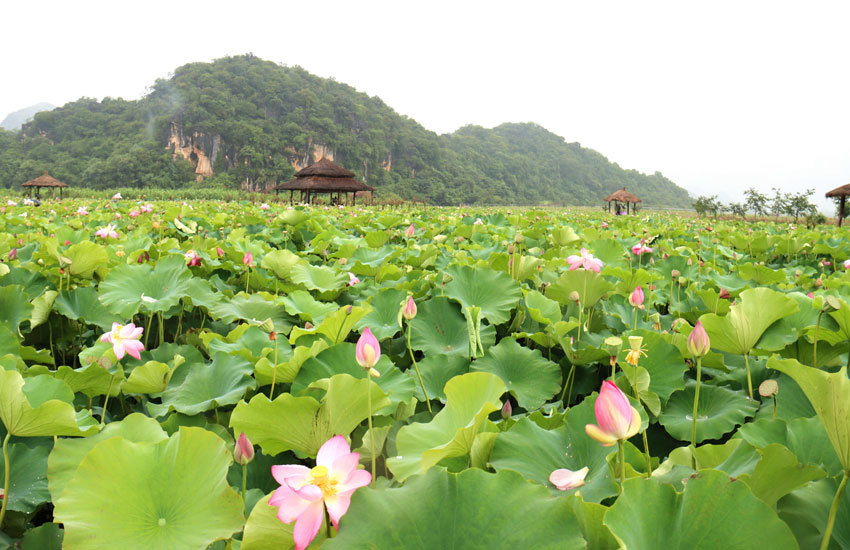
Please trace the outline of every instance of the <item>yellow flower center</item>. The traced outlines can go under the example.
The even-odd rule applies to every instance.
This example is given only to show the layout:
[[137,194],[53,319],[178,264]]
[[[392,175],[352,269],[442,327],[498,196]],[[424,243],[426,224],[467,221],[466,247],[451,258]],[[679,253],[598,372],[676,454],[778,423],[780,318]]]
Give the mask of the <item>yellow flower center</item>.
[[310,474],[313,479],[313,484],[321,489],[325,497],[335,496],[336,492],[336,487],[337,481],[330,479],[328,469],[324,466],[319,465],[310,470]]

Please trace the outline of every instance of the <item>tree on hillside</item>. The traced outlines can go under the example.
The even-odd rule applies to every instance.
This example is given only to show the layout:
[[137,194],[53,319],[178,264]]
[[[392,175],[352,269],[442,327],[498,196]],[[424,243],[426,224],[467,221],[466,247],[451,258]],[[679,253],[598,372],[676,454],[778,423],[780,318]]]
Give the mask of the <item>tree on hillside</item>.
[[753,212],[757,216],[763,216],[767,214],[767,208],[768,200],[766,196],[760,193],[754,188],[752,187],[744,191],[745,199],[745,204],[746,210]]

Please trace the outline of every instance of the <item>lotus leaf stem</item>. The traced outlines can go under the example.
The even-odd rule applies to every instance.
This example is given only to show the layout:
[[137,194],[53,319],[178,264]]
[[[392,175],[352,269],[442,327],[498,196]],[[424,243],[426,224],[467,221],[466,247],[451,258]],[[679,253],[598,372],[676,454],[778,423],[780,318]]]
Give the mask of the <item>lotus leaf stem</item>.
[[107,409],[108,400],[115,380],[115,375],[112,375],[111,377],[109,386],[105,396],[102,410],[101,419],[101,426],[103,426],[105,422],[105,416]]
[[646,434],[647,430],[643,430],[642,435],[644,447],[644,453],[646,458],[647,464],[647,472],[646,477],[650,478],[652,474],[652,467],[651,456],[649,450],[647,435]]
[[[836,492],[835,496],[831,505],[826,528],[820,548],[820,550],[826,550],[830,544],[832,529],[833,531],[837,511],[841,502],[850,474],[850,470],[845,470],[841,481]],[[0,520],[2,519],[2,515],[0,515]],[[5,443],[4,445],[4,453],[5,451]]]
[[2,528],[3,522],[5,515],[9,498],[9,493],[8,493],[10,481],[10,461],[8,453],[8,442],[12,434],[8,430],[4,439],[2,448],[3,452],[5,476],[4,477],[4,489],[2,503],[2,507],[0,507],[0,528]]
[[751,377],[751,373],[748,362],[748,353],[744,354],[745,362],[745,366],[747,374],[747,378],[749,398],[753,399],[752,381]]
[[811,367],[818,368],[817,355],[818,337],[821,318],[823,314],[823,310],[821,310],[818,315],[814,336],[813,349],[813,363]]

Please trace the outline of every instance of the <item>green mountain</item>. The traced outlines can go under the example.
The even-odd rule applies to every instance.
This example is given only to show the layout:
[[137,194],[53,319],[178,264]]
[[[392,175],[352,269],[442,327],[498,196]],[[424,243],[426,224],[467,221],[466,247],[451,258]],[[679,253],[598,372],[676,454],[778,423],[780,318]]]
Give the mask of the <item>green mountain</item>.
[[22,125],[31,120],[36,113],[51,110],[55,108],[52,104],[46,103],[39,103],[34,105],[33,105],[8,114],[0,123],[0,128],[12,131],[19,130],[22,126]]
[[285,67],[247,54],[206,63],[191,63],[178,68],[170,78],[157,80],[148,95],[137,101],[107,98],[101,101],[83,98],[51,111],[38,113],[18,134],[0,131],[0,186],[13,187],[45,171],[71,185],[97,188],[215,186],[260,190],[291,178],[296,171],[325,155],[377,188],[380,195],[422,199],[435,204],[600,204],[603,196],[624,186],[642,198],[646,206],[690,206],[689,194],[659,173],[648,175],[618,167],[597,152],[567,141],[535,124],[504,124],[490,130],[471,125],[440,136],[387,106],[379,97],[371,97],[335,80],[317,77],[298,67]]

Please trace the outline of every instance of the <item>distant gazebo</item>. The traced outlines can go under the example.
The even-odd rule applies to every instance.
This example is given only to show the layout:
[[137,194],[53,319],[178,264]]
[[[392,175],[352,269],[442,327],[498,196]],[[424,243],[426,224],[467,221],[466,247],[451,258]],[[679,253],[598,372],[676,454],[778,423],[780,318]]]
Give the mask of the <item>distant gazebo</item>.
[[35,197],[40,199],[40,188],[49,188],[53,189],[53,195],[55,198],[55,188],[59,189],[60,200],[62,197],[62,188],[68,187],[68,185],[48,175],[48,173],[45,169],[44,174],[21,185],[26,188],[28,197],[33,188],[35,191]]
[[631,207],[631,212],[635,213],[637,204],[643,201],[627,191],[624,186],[622,189],[618,190],[604,198],[603,201],[607,202],[607,210],[611,212],[611,204],[613,201],[615,208],[615,212],[619,213],[620,209],[620,203],[624,203],[626,206],[626,214],[630,214],[630,205],[635,205]]
[[274,187],[275,193],[290,190],[290,202],[293,201],[295,191],[300,191],[300,202],[310,203],[319,194],[330,194],[332,202],[335,198],[337,204],[343,204],[341,197],[344,192],[346,205],[350,193],[352,205],[356,203],[356,192],[369,191],[370,195],[374,192],[374,188],[354,179],[354,174],[324,157],[317,162],[297,172],[294,179]]
[[827,192],[825,196],[828,198],[839,198],[838,228],[842,226],[845,215],[845,202],[848,195],[850,195],[850,184],[846,184]]

